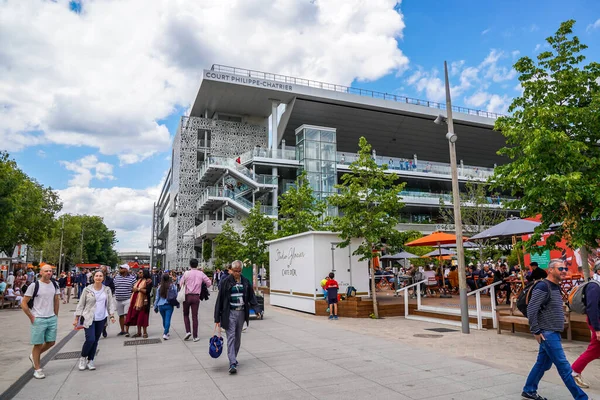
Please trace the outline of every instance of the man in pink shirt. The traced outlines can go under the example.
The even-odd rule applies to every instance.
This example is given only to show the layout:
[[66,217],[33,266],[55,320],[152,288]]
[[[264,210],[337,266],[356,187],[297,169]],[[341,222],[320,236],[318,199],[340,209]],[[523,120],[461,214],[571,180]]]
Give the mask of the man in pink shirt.
[[183,314],[186,333],[184,340],[189,340],[192,336],[192,332],[190,326],[189,312],[191,307],[193,327],[193,341],[195,342],[199,341],[198,332],[198,312],[200,300],[200,295],[203,281],[209,289],[212,281],[201,271],[197,269],[198,265],[197,259],[190,259],[190,270],[185,272],[181,280],[181,285],[185,287],[185,300],[183,303]]

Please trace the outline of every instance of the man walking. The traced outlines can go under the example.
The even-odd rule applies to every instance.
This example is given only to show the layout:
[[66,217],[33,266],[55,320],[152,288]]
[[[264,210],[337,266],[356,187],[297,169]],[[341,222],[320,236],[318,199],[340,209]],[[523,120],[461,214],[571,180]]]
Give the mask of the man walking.
[[153,287],[152,285],[151,298],[151,303],[153,304],[155,299],[156,291],[159,286],[161,282],[161,275],[157,269],[156,267],[153,267],[151,276]]
[[[199,341],[198,332],[198,312],[200,300],[200,295],[203,281],[205,283],[208,289],[211,285],[211,281],[202,271],[198,270],[198,263],[197,259],[191,259],[189,264],[191,269],[183,274],[180,285],[185,286],[185,300],[183,303],[183,314],[186,333],[184,340],[189,340],[193,333],[193,341],[195,342]],[[189,316],[190,308],[192,314],[193,332],[190,328],[190,320]]]
[[529,374],[521,396],[527,399],[546,400],[537,393],[538,385],[544,374],[554,363],[560,376],[575,400],[588,399],[588,397],[577,385],[572,375],[572,370],[563,350],[561,340],[561,333],[564,328],[564,317],[563,302],[560,290],[560,284],[566,275],[568,269],[561,259],[552,259],[549,264],[547,270],[548,276],[544,281],[536,283],[532,290],[531,298],[527,307],[527,316],[529,320],[530,329],[539,344],[537,360]]
[[251,281],[241,275],[242,269],[242,261],[236,260],[231,265],[230,274],[221,282],[215,306],[214,319],[216,329],[224,328],[227,336],[227,352],[230,366],[229,371],[230,374],[236,374],[238,364],[237,357],[241,344],[242,329],[244,322],[249,325],[249,312],[250,308],[254,309],[257,315],[261,315],[262,310],[256,299]]
[[117,312],[119,316],[120,331],[118,335],[119,336],[125,335],[127,338],[129,335],[128,331],[129,327],[125,325],[125,317],[127,314],[129,309],[132,292],[133,287],[136,281],[136,277],[132,275],[129,275],[129,264],[124,264],[119,267],[119,274],[113,279],[115,299],[117,307]]
[[[52,274],[52,266],[43,266],[41,269],[41,279],[31,284],[28,288],[22,300],[21,306],[31,323],[31,342],[33,348],[29,358],[34,369],[34,378],[39,379],[45,378],[40,362],[41,354],[47,351],[55,344],[57,333],[57,316],[59,311],[60,297],[60,291],[57,284],[51,280]],[[34,301],[30,304],[30,300]]]
[[[574,379],[578,386],[584,388],[589,388],[589,384],[583,381],[581,374],[587,365],[592,361],[600,358],[600,284],[593,282],[588,284],[583,288],[585,297],[586,311],[588,326],[591,332],[591,338],[589,346],[587,348],[572,365]],[[593,270],[594,274],[592,279],[595,281],[600,281],[600,260],[595,262]]]

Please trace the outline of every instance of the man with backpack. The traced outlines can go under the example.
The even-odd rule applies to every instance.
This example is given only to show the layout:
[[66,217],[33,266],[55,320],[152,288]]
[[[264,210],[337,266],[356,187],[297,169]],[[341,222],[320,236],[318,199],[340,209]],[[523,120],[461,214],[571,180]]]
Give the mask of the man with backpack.
[[[574,379],[578,386],[584,388],[589,388],[589,384],[583,381],[581,374],[587,365],[592,361],[600,358],[600,260],[595,262],[593,270],[594,272],[593,280],[583,285],[579,290],[582,290],[584,311],[587,316],[587,320],[588,326],[591,332],[591,339],[588,347],[578,358],[572,365]],[[569,298],[571,301],[572,297],[570,294]]]
[[565,277],[568,269],[561,259],[552,259],[548,266],[546,279],[535,284],[531,290],[531,296],[528,302],[526,312],[529,322],[530,329],[539,345],[537,360],[529,374],[521,395],[525,399],[546,400],[537,393],[538,385],[544,374],[554,363],[561,378],[575,400],[588,399],[587,395],[578,387],[572,375],[571,366],[566,357],[561,342],[561,333],[564,329],[564,318],[563,301],[560,289],[560,283]]
[[51,266],[43,266],[41,269],[41,279],[29,285],[21,304],[23,310],[28,317],[31,323],[31,342],[33,349],[29,357],[34,369],[34,378],[39,379],[45,378],[40,362],[41,354],[47,351],[55,344],[57,333],[57,316],[59,311],[60,297],[60,290],[58,284],[51,279],[53,271]]

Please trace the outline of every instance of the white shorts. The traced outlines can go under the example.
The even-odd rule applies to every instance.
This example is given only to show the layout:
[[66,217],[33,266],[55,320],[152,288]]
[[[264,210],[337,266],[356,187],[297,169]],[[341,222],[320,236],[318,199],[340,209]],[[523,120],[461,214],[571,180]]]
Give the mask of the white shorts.
[[117,314],[120,316],[127,315],[130,304],[130,299],[126,299],[128,300],[116,300],[117,310]]

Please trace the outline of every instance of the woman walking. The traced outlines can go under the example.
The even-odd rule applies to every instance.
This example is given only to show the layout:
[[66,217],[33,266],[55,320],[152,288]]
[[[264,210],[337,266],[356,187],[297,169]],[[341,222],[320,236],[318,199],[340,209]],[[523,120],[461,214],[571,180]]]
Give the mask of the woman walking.
[[158,289],[154,306],[154,310],[157,314],[159,311],[162,318],[164,331],[163,332],[163,339],[167,340],[171,338],[169,332],[171,319],[175,304],[179,308],[179,304],[176,299],[177,295],[177,289],[169,274],[163,274],[160,285]]
[[152,280],[150,277],[150,271],[147,269],[143,269],[138,272],[138,279],[134,285],[130,304],[125,323],[127,327],[137,325],[137,333],[131,336],[135,338],[141,337],[148,338],[147,329],[149,322],[150,302],[149,298],[152,288]]
[[86,367],[90,370],[95,370],[94,360],[100,337],[109,316],[112,324],[115,322],[114,313],[116,309],[116,305],[111,291],[108,287],[103,285],[104,275],[103,271],[99,270],[94,273],[93,279],[93,283],[83,289],[75,314],[74,326],[83,325],[85,332],[85,341],[83,345],[79,362],[79,370],[84,371]]

